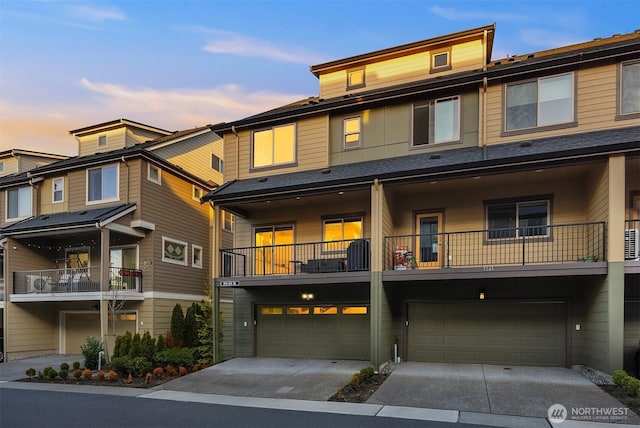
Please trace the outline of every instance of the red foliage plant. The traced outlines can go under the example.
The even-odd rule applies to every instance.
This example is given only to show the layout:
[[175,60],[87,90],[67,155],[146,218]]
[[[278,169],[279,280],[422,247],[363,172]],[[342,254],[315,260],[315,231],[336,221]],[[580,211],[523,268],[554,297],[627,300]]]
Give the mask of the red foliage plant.
[[155,367],[157,368],[153,369],[153,374],[158,378],[162,378],[164,374],[164,371],[162,367]]
[[82,373],[83,377],[87,380],[91,380],[92,378],[92,371],[86,368],[85,368],[83,372]]
[[167,365],[166,371],[167,369],[167,374],[174,377],[178,375],[178,373],[175,368],[175,367],[171,365]]
[[183,366],[179,367],[179,375],[182,376],[186,375],[188,373],[187,369]]
[[109,381],[113,381],[112,382],[117,380],[118,376],[117,372],[110,370],[108,373],[107,377]]
[[97,374],[97,378],[99,381],[103,381],[105,378],[105,372],[102,370],[100,370]]
[[167,331],[166,334],[165,339],[166,347],[167,349],[171,349],[174,348],[175,343],[170,331]]

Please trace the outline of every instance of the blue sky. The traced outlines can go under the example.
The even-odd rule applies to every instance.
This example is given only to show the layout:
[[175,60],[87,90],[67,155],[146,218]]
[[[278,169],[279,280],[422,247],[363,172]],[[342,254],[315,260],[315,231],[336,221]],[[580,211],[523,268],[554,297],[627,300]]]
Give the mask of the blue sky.
[[144,0],[108,1],[0,0],[0,149],[19,148],[76,155],[77,144],[67,131],[123,117],[170,130],[174,130],[238,119],[318,93],[318,81],[309,71],[308,66],[494,23],[497,23],[493,60],[512,54],[523,54],[640,29],[640,0],[560,1],[353,1],[345,0],[237,1]]

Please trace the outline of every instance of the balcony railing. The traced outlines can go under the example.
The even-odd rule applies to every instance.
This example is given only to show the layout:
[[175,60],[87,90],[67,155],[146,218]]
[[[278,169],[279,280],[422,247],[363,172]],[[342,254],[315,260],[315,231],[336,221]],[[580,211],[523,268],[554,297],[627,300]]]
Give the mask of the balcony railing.
[[441,268],[486,267],[509,265],[555,264],[605,261],[605,222],[600,222],[519,228],[451,232],[425,235],[409,235],[385,237],[385,270],[395,270]]
[[276,275],[293,275],[327,273],[362,271],[368,271],[370,264],[370,247],[368,239],[278,245],[225,249],[220,251],[222,271],[220,276],[227,277],[246,277]]
[[106,287],[102,287],[100,281],[101,267],[73,268],[24,271],[18,271],[13,273],[13,294],[75,293],[109,291],[142,292],[142,270],[134,269],[114,267],[109,267],[109,283]]
[[638,219],[625,220],[624,252],[625,260],[640,260],[640,220]]

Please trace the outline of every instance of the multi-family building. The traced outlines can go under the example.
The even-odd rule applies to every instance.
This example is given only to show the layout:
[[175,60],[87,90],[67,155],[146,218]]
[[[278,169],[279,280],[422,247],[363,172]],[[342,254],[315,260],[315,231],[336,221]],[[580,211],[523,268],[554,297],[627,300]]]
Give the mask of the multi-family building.
[[25,171],[17,171],[0,178],[0,229],[5,277],[3,314],[4,354],[9,359],[48,353],[78,354],[87,336],[95,336],[106,342],[108,351],[113,349],[113,335],[127,331],[165,335],[170,327],[171,312],[177,302],[184,308],[206,296],[211,286],[210,263],[212,210],[208,204],[201,204],[200,198],[222,181],[222,141],[207,127],[174,132],[123,119],[69,131],[78,143],[78,155],[40,166],[32,165]]
[[560,48],[491,60],[495,27],[490,25],[312,66],[310,70],[319,80],[319,96],[243,119],[210,127],[224,139],[225,183],[203,198],[212,203],[220,226],[222,210],[235,215],[233,237],[216,235],[213,258],[217,289],[233,297],[234,356],[256,356],[361,359],[377,365],[393,360],[547,366],[585,365],[608,372],[631,364],[640,338],[640,264],[639,260],[640,170],[640,32],[618,35]]

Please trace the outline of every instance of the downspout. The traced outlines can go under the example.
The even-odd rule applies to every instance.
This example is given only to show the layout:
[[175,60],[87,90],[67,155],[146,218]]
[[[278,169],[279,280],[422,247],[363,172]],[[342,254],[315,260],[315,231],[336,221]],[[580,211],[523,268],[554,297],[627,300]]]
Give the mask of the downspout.
[[487,140],[486,126],[487,94],[488,81],[487,76],[483,77],[481,94],[482,98],[480,119],[481,125],[481,145],[483,153],[483,159],[487,160],[488,157],[486,140]]
[[235,139],[236,159],[236,167],[235,180],[239,179],[239,135],[237,131],[236,130],[234,125],[232,125],[231,128],[232,133],[235,135]]

